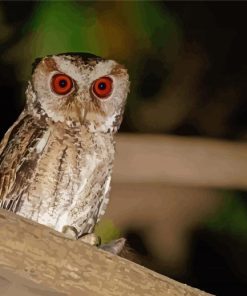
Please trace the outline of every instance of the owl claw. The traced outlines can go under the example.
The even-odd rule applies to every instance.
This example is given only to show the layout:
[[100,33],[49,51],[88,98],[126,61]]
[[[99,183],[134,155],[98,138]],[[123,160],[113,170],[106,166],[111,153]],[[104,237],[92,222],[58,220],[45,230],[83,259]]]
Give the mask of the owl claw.
[[70,239],[77,240],[78,238],[78,233],[75,227],[67,225],[65,225],[64,227],[63,225],[62,232],[66,237]]
[[81,236],[78,235],[78,232],[75,227],[69,225],[65,225],[62,229],[62,233],[68,238],[74,240],[78,240],[83,241],[83,242],[93,246],[99,246],[101,243],[101,238],[95,234],[93,233],[85,234]]
[[89,233],[91,234],[86,234],[80,237],[79,240],[80,240],[90,245],[95,246],[99,246],[101,243],[101,238],[95,234],[93,233]]
[[66,237],[70,239],[83,241],[83,242],[93,246],[96,246],[103,250],[111,253],[115,255],[120,255],[124,247],[127,239],[123,238],[117,239],[110,242],[106,244],[101,244],[101,239],[100,237],[93,233],[85,234],[79,237],[78,238],[78,233],[75,227],[67,225],[66,225],[64,226],[63,227],[62,232]]

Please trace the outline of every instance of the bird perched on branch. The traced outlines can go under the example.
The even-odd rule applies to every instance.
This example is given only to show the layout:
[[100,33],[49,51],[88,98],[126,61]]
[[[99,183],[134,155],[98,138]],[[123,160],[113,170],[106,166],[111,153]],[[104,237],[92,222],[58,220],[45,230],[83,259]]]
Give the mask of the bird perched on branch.
[[0,145],[0,207],[45,225],[76,239],[82,237],[86,240],[94,230],[95,225],[104,213],[109,199],[109,193],[114,154],[114,135],[117,131],[121,123],[126,99],[129,88],[129,81],[127,71],[124,67],[112,60],[107,60],[88,53],[63,53],[65,54],[52,55],[36,60],[33,66],[33,74],[26,91],[27,100],[25,108],[17,120],[6,133]]

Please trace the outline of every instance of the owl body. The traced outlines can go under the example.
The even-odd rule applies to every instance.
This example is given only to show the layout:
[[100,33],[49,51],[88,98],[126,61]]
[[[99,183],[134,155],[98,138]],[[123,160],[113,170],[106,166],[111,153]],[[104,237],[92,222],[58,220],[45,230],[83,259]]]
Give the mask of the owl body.
[[75,54],[64,54],[43,58],[36,66],[32,79],[27,88],[27,104],[19,118],[9,130],[2,141],[0,148],[0,206],[28,218],[53,228],[58,231],[62,231],[65,226],[70,226],[76,229],[78,235],[92,232],[96,223],[104,213],[109,197],[110,183],[114,157],[114,134],[120,125],[129,84],[126,70],[114,61],[104,60],[94,56],[87,56]]

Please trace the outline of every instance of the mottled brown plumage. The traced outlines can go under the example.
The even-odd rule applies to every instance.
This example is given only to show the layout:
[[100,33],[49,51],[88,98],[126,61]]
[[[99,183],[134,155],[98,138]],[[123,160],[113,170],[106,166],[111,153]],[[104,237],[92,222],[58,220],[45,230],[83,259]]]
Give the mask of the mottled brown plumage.
[[[114,134],[119,128],[129,87],[128,75],[126,69],[114,61],[110,60],[105,60],[89,54],[70,53],[48,56],[38,60],[34,65],[33,75],[26,92],[27,98],[26,106],[18,119],[5,135],[0,146],[0,207],[51,227],[61,232],[68,226],[75,230],[77,236],[92,232],[96,224],[105,210],[108,200],[114,153]],[[100,83],[99,89],[95,92],[94,84],[102,77],[107,77],[111,84],[111,88],[105,97],[98,97],[101,92],[105,95],[107,85]],[[55,75],[62,75],[58,85],[53,85]],[[63,92],[64,86],[70,90],[66,93],[61,95],[59,91]],[[72,81],[72,89],[67,83]]]

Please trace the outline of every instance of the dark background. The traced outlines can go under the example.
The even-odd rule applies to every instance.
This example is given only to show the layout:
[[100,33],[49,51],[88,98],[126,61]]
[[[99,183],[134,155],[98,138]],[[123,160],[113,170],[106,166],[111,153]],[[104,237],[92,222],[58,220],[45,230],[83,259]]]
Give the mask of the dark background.
[[[31,64],[36,57],[59,52],[81,51],[90,52],[106,57],[111,57],[125,64],[129,68],[131,80],[131,91],[121,132],[140,133],[158,133],[185,136],[198,136],[225,139],[233,141],[245,141],[247,129],[247,101],[246,96],[247,80],[247,45],[246,40],[247,16],[247,2],[188,2],[184,1],[180,2],[120,2],[30,1],[1,1],[0,6],[0,85],[1,92],[0,107],[0,136],[2,137],[9,126],[14,122],[24,106],[25,100],[24,91],[31,72]],[[246,295],[247,238],[246,234],[247,226],[246,192],[231,192],[234,208],[227,206],[213,218],[214,223],[205,224],[192,232],[191,254],[186,273],[173,272],[164,266],[153,265],[152,268],[192,285],[218,295]],[[134,249],[148,258],[150,254],[143,241],[142,234],[126,230],[126,235]],[[240,223],[235,223],[232,231],[228,233],[227,228],[221,227],[226,222],[237,221],[241,213],[241,228],[245,231],[239,231]]]

